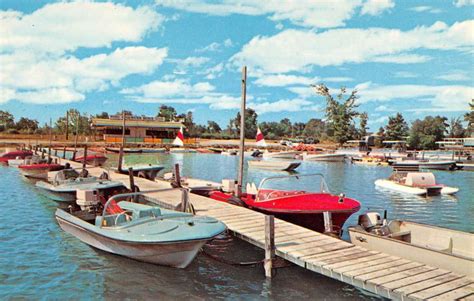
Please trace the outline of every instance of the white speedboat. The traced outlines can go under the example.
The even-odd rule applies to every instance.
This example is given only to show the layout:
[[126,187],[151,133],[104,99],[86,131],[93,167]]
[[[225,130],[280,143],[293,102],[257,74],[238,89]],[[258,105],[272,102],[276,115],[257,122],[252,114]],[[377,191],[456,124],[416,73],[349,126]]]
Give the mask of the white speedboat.
[[194,149],[182,148],[175,147],[177,148],[171,148],[169,151],[169,153],[196,153],[198,152]]
[[370,212],[359,216],[358,226],[353,226],[348,228],[351,242],[356,245],[371,250],[386,253],[454,272],[463,275],[470,277],[474,277],[474,234],[455,230],[412,222],[399,220],[393,220],[387,223],[386,218],[382,220],[379,214],[375,212]]
[[407,173],[395,173],[388,179],[379,179],[375,181],[375,185],[379,187],[403,193],[426,196],[442,194],[451,195],[458,192],[460,188],[450,187],[436,183],[435,177],[433,173],[421,172],[409,172]]
[[345,159],[345,154],[333,153],[331,153],[309,154],[305,153],[304,155],[303,153],[303,159],[306,161],[317,161],[336,162],[343,162]]
[[58,208],[55,214],[57,221],[62,229],[87,244],[107,252],[150,263],[180,268],[184,268],[189,265],[206,242],[225,231],[227,226],[213,218],[202,216],[194,216],[189,213],[172,211],[153,206],[125,201],[117,202],[122,198],[136,198],[142,194],[132,193],[114,196],[107,201],[102,210],[98,207],[91,206],[82,210],[71,211]]
[[456,162],[451,160],[436,161],[420,160],[396,160],[391,164],[395,168],[406,167],[411,166],[409,167],[419,166],[419,168],[427,169],[442,170],[453,170],[456,166]]
[[269,170],[284,171],[293,171],[300,166],[300,162],[285,161],[261,160],[249,160],[248,163],[249,167],[254,168]]
[[467,171],[474,171],[474,163],[457,163],[456,166],[461,169]]
[[288,159],[295,159],[296,157],[299,153],[298,151],[290,150],[286,151],[272,152],[265,151],[263,154],[263,158],[269,158]]

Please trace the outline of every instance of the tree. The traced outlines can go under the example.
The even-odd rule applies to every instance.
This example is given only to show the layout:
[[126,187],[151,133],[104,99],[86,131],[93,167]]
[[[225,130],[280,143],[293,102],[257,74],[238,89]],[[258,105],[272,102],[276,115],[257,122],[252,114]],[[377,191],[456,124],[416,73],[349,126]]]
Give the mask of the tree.
[[368,115],[366,112],[359,114],[359,137],[362,138],[367,135],[367,131]]
[[459,117],[457,118],[451,118],[448,128],[448,137],[451,138],[463,138],[465,134],[465,130],[461,122],[461,118]]
[[321,139],[325,133],[325,123],[320,119],[313,119],[315,118],[311,119],[307,122],[303,132],[303,136],[317,138],[318,140],[322,140]]
[[359,113],[354,109],[358,106],[355,102],[358,98],[356,89],[352,91],[349,96],[346,96],[347,89],[342,86],[336,100],[329,92],[329,89],[323,84],[319,85],[311,85],[316,89],[316,93],[326,98],[327,105],[326,106],[326,115],[328,124],[331,129],[334,140],[341,145],[352,138],[351,127],[353,124],[353,120]]
[[29,119],[30,118],[21,117],[19,121],[16,124],[16,129],[19,131],[27,133],[33,133],[38,130],[39,124],[37,120]]
[[214,121],[208,121],[207,132],[214,134],[215,133],[220,133],[222,130],[219,125]]
[[[70,109],[68,112],[68,130],[74,134],[80,134],[90,135],[92,132],[91,124],[91,120],[86,114],[82,115],[78,110],[74,109]],[[57,132],[62,133],[66,133],[66,117],[64,116],[59,118],[55,123],[55,128]],[[116,114],[121,114],[120,112]],[[76,132],[77,129],[77,133]]]
[[[257,130],[257,119],[258,115],[257,114],[254,110],[250,108],[246,108],[245,114],[245,118],[244,122],[245,126],[245,138],[255,138]],[[236,129],[237,133],[240,133],[240,121],[241,117],[240,112],[238,112],[236,117],[233,121],[233,123]]]
[[173,121],[176,119],[177,115],[177,113],[174,107],[165,105],[161,105],[158,112],[157,117],[162,117],[166,120],[164,121]]
[[377,139],[375,139],[375,146],[378,147],[383,147],[383,143],[382,143],[385,139],[385,131],[384,127],[380,127],[377,133]]
[[408,133],[409,128],[401,113],[397,113],[395,117],[389,117],[389,120],[387,125],[385,128],[385,138],[388,140],[404,140]]
[[7,111],[0,110],[0,131],[3,131],[8,129],[14,127],[14,116],[10,113]]
[[96,118],[107,119],[109,118],[109,114],[107,112],[103,112],[99,114],[96,114],[95,118],[96,116]]
[[410,130],[409,143],[410,147],[417,149],[433,149],[437,146],[435,142],[442,140],[445,136],[446,130],[448,126],[446,117],[436,116],[437,117],[428,116],[421,120],[418,119],[414,121]]
[[469,104],[470,108],[470,112],[466,113],[464,116],[464,120],[468,122],[468,125],[466,131],[467,136],[472,136],[474,133],[474,99],[471,99],[471,101]]

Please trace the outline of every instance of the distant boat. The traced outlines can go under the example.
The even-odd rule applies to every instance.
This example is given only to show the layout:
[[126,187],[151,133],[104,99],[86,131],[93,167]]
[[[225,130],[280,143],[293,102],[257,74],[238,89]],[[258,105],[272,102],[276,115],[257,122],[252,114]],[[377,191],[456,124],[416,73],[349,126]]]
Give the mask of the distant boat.
[[190,264],[205,243],[225,231],[227,226],[213,218],[168,210],[153,206],[125,201],[116,202],[115,199],[122,196],[126,197],[133,194],[115,195],[107,201],[102,212],[95,212],[88,209],[70,212],[66,210],[58,208],[55,214],[58,223],[62,229],[85,243],[104,251],[145,262],[179,268],[184,268]]
[[351,163],[360,165],[377,166],[387,166],[390,164],[386,161],[378,157],[365,156],[363,157],[351,157]]
[[263,169],[267,170],[286,171],[293,171],[300,166],[301,162],[294,162],[266,160],[249,160],[248,163],[249,167]]
[[[86,157],[85,158],[86,164],[94,166],[101,166],[106,162],[108,158],[103,154],[94,152],[88,152]],[[76,156],[74,161],[80,163],[84,162],[84,152],[82,152],[77,155]]]
[[166,151],[166,149],[164,148],[143,148],[142,151],[142,153],[165,153]]
[[288,151],[283,151],[273,152],[265,151],[262,156],[264,157],[262,158],[270,158],[289,159],[295,159],[296,157],[299,153],[298,151],[290,150]]
[[238,150],[228,149],[230,150],[225,150],[221,152],[221,155],[234,156],[238,154],[239,152]]
[[151,180],[153,181],[157,176],[157,175],[160,171],[164,169],[164,166],[160,165],[144,164],[140,164],[138,165],[134,165],[128,166],[124,165],[121,170],[116,169],[118,170],[116,171],[122,174],[129,174],[129,168],[133,168],[133,175],[139,177]]
[[7,152],[0,154],[0,163],[8,163],[8,160],[17,159],[25,159],[25,158],[33,155],[33,152],[24,150],[16,150],[18,151],[13,151]]
[[52,183],[41,181],[34,184],[43,191],[45,195],[56,202],[65,203],[70,203],[76,201],[76,190],[95,190],[108,192],[109,191],[122,191],[126,187],[120,182],[108,180],[108,177],[99,178],[90,176],[86,176],[79,174],[76,170],[70,169],[65,169],[55,173],[55,177]]
[[256,144],[257,146],[266,147],[267,145],[265,141],[264,136],[259,127],[257,127],[256,140]]
[[[142,153],[143,151],[142,149],[138,148],[123,148],[123,153]],[[104,149],[110,152],[117,153],[121,152],[120,151],[120,148],[115,148],[107,147]]]
[[168,151],[171,153],[196,153],[198,152],[194,149],[182,148],[172,148]]
[[460,190],[458,188],[445,186],[437,183],[433,173],[419,172],[414,172],[402,173],[396,172],[388,179],[379,179],[375,181],[375,185],[379,187],[399,192],[410,194],[426,196],[444,194],[451,195],[456,193]]
[[385,217],[382,221],[379,214],[375,212],[369,212],[359,216],[358,226],[352,226],[348,228],[351,242],[356,245],[374,251],[386,253],[403,258],[454,272],[455,273],[469,277],[474,277],[474,234],[450,229],[401,220],[393,220],[388,223]]
[[333,153],[331,153],[309,154],[305,153],[304,155],[303,153],[303,159],[306,161],[316,161],[335,162],[343,162],[345,159],[345,154]]
[[25,162],[26,164],[19,165],[18,167],[23,175],[28,178],[35,179],[47,179],[47,173],[51,171],[58,171],[64,169],[64,166],[60,164],[42,162],[44,163],[37,163]]
[[392,163],[393,168],[412,166],[417,166],[420,168],[426,169],[445,170],[451,170],[455,169],[456,165],[456,162],[451,160],[438,161],[418,160],[396,160],[392,161]]
[[474,171],[474,163],[456,163],[456,166],[463,170],[468,171]]

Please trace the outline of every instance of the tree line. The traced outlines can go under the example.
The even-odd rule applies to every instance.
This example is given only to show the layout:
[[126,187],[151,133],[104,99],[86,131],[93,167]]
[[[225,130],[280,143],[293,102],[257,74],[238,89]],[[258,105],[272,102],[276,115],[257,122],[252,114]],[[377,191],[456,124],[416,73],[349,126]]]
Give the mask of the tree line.
[[[325,119],[312,118],[307,122],[292,122],[287,117],[279,121],[264,122],[258,123],[258,114],[251,108],[246,108],[245,121],[245,128],[246,138],[255,138],[258,126],[267,139],[302,138],[311,138],[317,141],[329,141],[342,145],[350,140],[360,139],[368,134],[368,114],[357,110],[357,89],[349,93],[343,86],[337,95],[333,96],[324,84],[311,85],[316,94],[326,98]],[[389,117],[386,125],[379,128],[376,134],[383,140],[407,140],[409,147],[417,149],[431,149],[436,148],[435,142],[447,137],[454,138],[469,137],[474,134],[474,99],[469,102],[470,110],[462,116],[449,119],[442,116],[427,116],[423,119],[417,119],[409,126],[400,112]],[[190,137],[220,139],[235,139],[239,137],[240,129],[240,111],[230,120],[224,129],[215,121],[210,120],[204,125],[195,123],[193,119],[193,111],[179,114],[173,106],[161,105],[157,111],[156,117],[160,117],[166,121],[182,121],[186,128],[186,136]],[[91,126],[92,118],[109,118],[108,112],[103,112],[94,116],[82,113],[75,109],[69,109],[68,114],[69,118],[61,117],[55,121],[52,130],[54,134],[66,132],[66,121],[70,133],[81,135],[90,135],[94,132]],[[0,132],[12,133],[45,134],[49,133],[49,125],[45,124],[41,127],[37,120],[21,117],[16,123],[13,115],[6,111],[0,111]],[[468,125],[463,127],[463,120]],[[130,116],[133,112],[126,111]]]

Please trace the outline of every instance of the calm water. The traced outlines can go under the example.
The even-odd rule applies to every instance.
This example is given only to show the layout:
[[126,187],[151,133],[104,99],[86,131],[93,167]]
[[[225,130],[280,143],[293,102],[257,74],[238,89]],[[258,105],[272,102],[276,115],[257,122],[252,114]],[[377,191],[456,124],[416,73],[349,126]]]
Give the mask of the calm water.
[[[185,270],[181,270],[142,263],[106,253],[89,247],[60,229],[54,219],[55,203],[40,195],[31,183],[21,177],[17,169],[0,166],[2,185],[0,192],[0,210],[3,214],[0,223],[0,299],[15,299],[19,298],[36,299],[170,299],[185,298],[194,300],[215,299],[277,300],[290,299],[350,300],[375,298],[349,286],[294,266],[279,269],[275,278],[270,282],[266,281],[261,266],[244,267],[225,264],[202,254]],[[436,197],[428,198],[408,197],[376,190],[373,181],[390,175],[390,169],[382,167],[367,167],[335,163],[303,163],[299,169],[300,173],[323,173],[332,192],[345,194],[361,201],[364,210],[368,207],[388,208],[390,217],[408,219],[473,232],[474,226],[471,220],[474,215],[474,172],[435,172],[439,182],[462,188],[457,197]],[[165,165],[169,171],[174,163],[181,163],[183,175],[219,181],[223,178],[236,178],[237,157],[208,154],[132,155],[126,157],[126,163],[159,163]],[[241,241],[228,238],[205,248],[207,252],[230,261],[250,261],[263,259],[263,252]],[[252,170],[244,176],[257,184],[263,177],[279,174]],[[348,223],[354,223],[357,217],[352,217]]]

